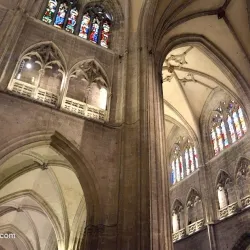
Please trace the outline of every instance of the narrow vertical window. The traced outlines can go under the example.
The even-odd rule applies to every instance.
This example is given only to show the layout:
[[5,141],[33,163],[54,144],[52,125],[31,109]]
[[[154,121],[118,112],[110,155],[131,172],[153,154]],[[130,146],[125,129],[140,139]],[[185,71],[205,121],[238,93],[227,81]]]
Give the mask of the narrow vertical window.
[[222,151],[224,147],[224,143],[222,137],[221,130],[219,126],[216,127],[216,132],[218,144],[220,151]]
[[195,169],[194,164],[194,156],[193,151],[191,146],[189,149],[190,166],[191,170],[192,173]]
[[66,28],[66,32],[67,31],[71,33],[74,33],[77,21],[78,13],[77,9],[75,8],[77,7],[73,8],[72,8],[70,12],[70,17],[69,15],[67,22],[65,30]]
[[187,148],[185,151],[185,158],[186,170],[186,174],[189,175],[190,174],[190,170],[189,157],[189,152]]
[[232,142],[232,143],[236,142],[236,137],[235,133],[232,119],[230,115],[228,115],[227,123],[228,123],[230,134]]
[[67,10],[68,10],[68,6],[66,2],[62,3],[61,3],[59,7],[59,10],[58,10],[56,18],[54,22],[54,26],[61,29],[63,28],[66,18]]
[[221,124],[222,138],[224,142],[224,146],[227,147],[228,147],[229,143],[228,141],[227,134],[224,121],[222,121]]
[[220,152],[219,151],[217,140],[215,129],[214,128],[211,130],[211,134],[213,146],[215,155],[216,155]]
[[100,45],[106,48],[108,48],[109,38],[110,26],[108,22],[109,21],[105,21],[102,27],[101,38],[101,40]]
[[199,166],[198,163],[198,160],[197,151],[195,147],[193,147],[194,157],[196,170]]
[[242,129],[244,134],[247,132],[247,129],[244,117],[243,112],[241,107],[238,108],[238,113]]
[[54,17],[58,2],[56,1],[58,0],[49,0],[44,14],[42,18],[42,21],[49,24],[53,24],[52,23]]
[[176,165],[176,180],[179,181],[180,181],[180,164],[179,159],[178,157],[175,161]]
[[94,43],[98,43],[99,37],[100,21],[96,16],[93,20],[92,24],[92,28],[91,30],[89,39]]
[[175,161],[173,161],[172,164],[171,180],[171,183],[174,184],[175,184],[176,180],[175,171]]
[[232,117],[233,115],[233,119],[236,130],[237,138],[240,139],[242,137],[242,133],[238,117],[236,111],[234,111]]
[[183,160],[181,155],[179,161],[180,175],[182,180],[184,177],[184,173],[183,164]]
[[90,21],[91,21],[89,13],[88,12],[83,16],[82,20],[80,30],[79,36],[85,39],[87,39],[89,34],[90,26]]

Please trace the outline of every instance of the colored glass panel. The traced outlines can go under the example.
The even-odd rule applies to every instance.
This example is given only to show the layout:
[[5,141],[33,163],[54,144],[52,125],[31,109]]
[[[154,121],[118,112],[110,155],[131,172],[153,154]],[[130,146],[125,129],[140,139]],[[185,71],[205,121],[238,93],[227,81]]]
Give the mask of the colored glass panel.
[[228,123],[230,133],[232,141],[233,144],[236,140],[236,136],[235,133],[232,119],[230,115],[228,115],[227,123]]
[[218,144],[220,150],[221,152],[224,148],[224,142],[222,136],[221,130],[219,126],[216,127],[216,132]]
[[197,151],[195,147],[193,147],[194,157],[196,170],[199,166],[198,163],[198,158]]
[[179,157],[179,161],[180,175],[181,179],[185,178],[184,177],[183,161],[182,156]]
[[101,35],[101,40],[100,45],[106,48],[108,48],[109,37],[110,33],[109,34],[110,30],[110,26],[107,21],[103,23]]
[[175,163],[173,160],[172,164],[172,168],[171,179],[171,183],[174,184],[175,184],[176,180],[175,173]]
[[238,139],[242,137],[242,133],[239,120],[237,113],[238,112],[233,112],[233,119],[236,131],[237,137]]
[[185,151],[185,160],[186,170],[186,174],[189,175],[190,173],[189,157],[189,153],[187,148]]
[[71,8],[70,15],[68,18],[67,22],[66,27],[65,29],[69,32],[74,33],[76,24],[77,16],[78,16],[78,12],[76,8],[73,8],[72,10]]
[[100,21],[99,22],[98,18],[95,17],[93,20],[92,25],[91,31],[89,39],[91,41],[94,43],[98,43],[99,37]]
[[87,13],[83,16],[82,20],[80,30],[79,36],[85,39],[89,38],[88,37],[89,32],[90,28],[90,21],[91,21],[89,13]]
[[245,134],[247,131],[247,129],[244,117],[243,112],[240,106],[238,109],[238,113],[242,129]]
[[194,156],[193,151],[191,146],[189,149],[189,153],[190,165],[191,171],[192,173],[195,169],[194,162]]
[[61,27],[62,29],[65,21],[66,13],[67,15],[68,5],[65,3],[61,3],[54,23],[54,26],[61,29]]
[[219,152],[218,144],[217,141],[216,134],[214,129],[212,129],[211,134],[213,146],[214,148],[214,152],[216,156]]
[[224,142],[224,146],[227,147],[228,147],[229,144],[227,136],[226,129],[224,121],[222,121],[221,124],[222,138]]
[[53,20],[55,13],[57,5],[58,4],[56,0],[49,0],[48,3],[47,8],[46,6],[46,10],[42,18],[42,21],[46,23],[51,24]]
[[176,169],[176,181],[180,181],[180,166],[179,168],[180,165],[178,157],[175,161]]

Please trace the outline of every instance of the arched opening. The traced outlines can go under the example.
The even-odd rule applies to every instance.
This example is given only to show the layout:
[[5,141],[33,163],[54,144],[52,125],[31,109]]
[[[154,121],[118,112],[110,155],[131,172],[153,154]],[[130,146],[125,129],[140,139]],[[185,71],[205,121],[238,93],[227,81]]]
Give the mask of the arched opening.
[[[11,241],[13,246],[10,245],[6,248],[6,241],[0,243],[2,247],[11,250],[17,245],[21,246],[20,240],[24,244],[29,245],[34,248],[23,248],[26,249],[41,249],[55,250],[78,249],[82,243],[83,237],[83,232],[88,218],[87,217],[87,206],[93,207],[93,203],[87,204],[86,199],[90,194],[85,195],[77,172],[70,162],[74,162],[66,159],[60,150],[55,139],[60,140],[55,134],[54,146],[44,142],[37,144],[29,144],[23,148],[18,148],[1,162],[0,173],[0,211],[1,215],[0,220],[0,232],[8,232],[15,234],[16,238]],[[67,150],[61,141],[60,145],[61,149]],[[91,216],[93,220],[93,211],[90,211]],[[71,157],[75,154],[72,152]],[[29,140],[33,137],[27,139]]]
[[232,249],[233,250],[249,250],[250,248],[250,233],[246,233],[242,235],[238,241],[237,241]]

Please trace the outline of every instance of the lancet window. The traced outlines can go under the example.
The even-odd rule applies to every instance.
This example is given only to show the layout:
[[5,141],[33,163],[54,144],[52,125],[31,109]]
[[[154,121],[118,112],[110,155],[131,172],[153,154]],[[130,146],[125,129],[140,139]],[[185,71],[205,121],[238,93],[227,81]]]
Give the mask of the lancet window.
[[196,147],[191,142],[191,140],[185,140],[185,138],[184,137],[180,137],[178,141],[175,144],[172,152],[171,171],[171,183],[174,184],[185,178],[187,176],[193,172],[198,168],[198,159]]
[[247,129],[244,112],[239,104],[232,100],[227,103],[225,102],[220,103],[220,105],[214,112],[211,122],[211,129],[210,133],[211,137],[211,141],[213,146],[214,155],[218,155],[222,151],[229,146],[234,143],[245,135],[247,131]]
[[49,0],[44,14],[41,20],[46,23],[54,26],[60,29],[63,29],[82,38],[83,38],[101,46],[107,48],[109,47],[110,33],[112,21],[112,16],[108,13],[100,6],[96,5],[90,6],[84,10],[82,15],[79,15],[80,9],[81,8],[77,2],[77,0]]

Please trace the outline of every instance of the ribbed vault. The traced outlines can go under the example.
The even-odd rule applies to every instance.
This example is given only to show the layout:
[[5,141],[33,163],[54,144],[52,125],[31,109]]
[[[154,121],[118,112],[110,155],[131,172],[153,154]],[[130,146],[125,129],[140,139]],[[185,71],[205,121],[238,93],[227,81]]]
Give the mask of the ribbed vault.
[[82,239],[75,240],[78,234],[79,222],[83,228],[86,220],[86,207],[84,195],[81,186],[75,173],[72,167],[68,161],[51,147],[46,145],[37,147],[21,152],[7,160],[0,168],[0,233],[12,232],[16,234],[16,238],[11,240],[1,239],[0,245],[3,249],[14,250],[18,249],[29,250],[49,250],[58,248],[58,250],[75,249]]

